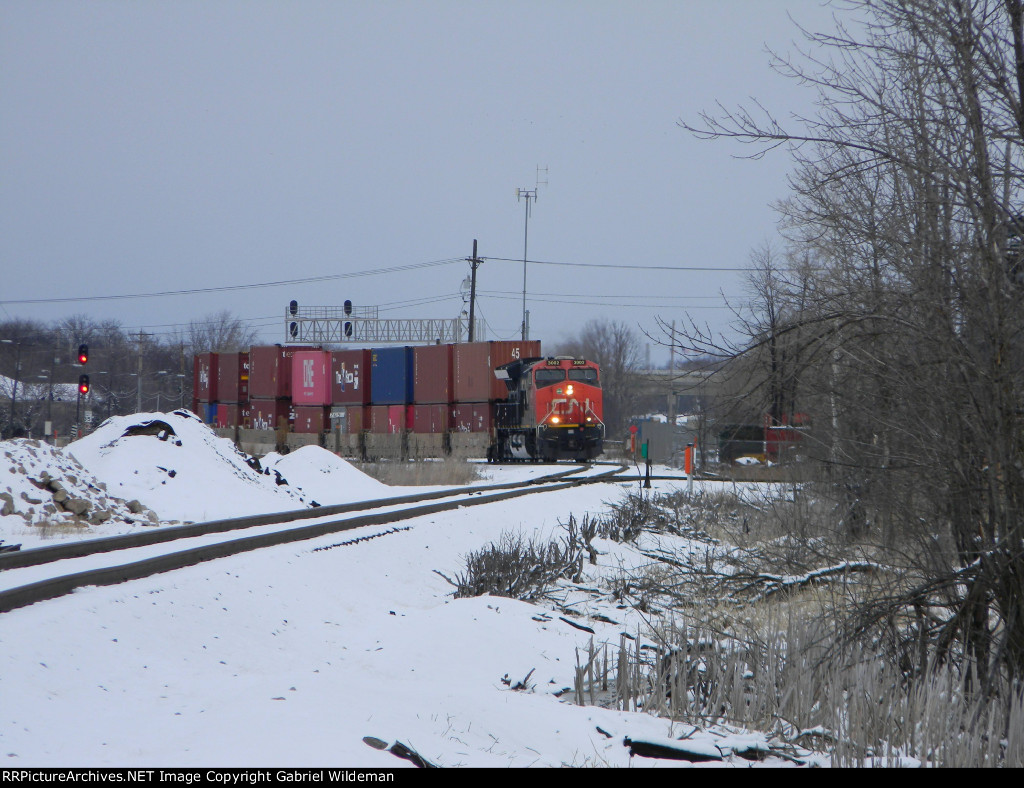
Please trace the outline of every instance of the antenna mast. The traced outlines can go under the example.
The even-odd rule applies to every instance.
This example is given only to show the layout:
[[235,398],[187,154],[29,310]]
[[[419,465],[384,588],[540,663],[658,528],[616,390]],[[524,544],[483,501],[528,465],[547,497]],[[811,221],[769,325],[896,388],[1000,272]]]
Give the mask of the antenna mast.
[[[527,286],[527,259],[528,237],[528,223],[531,212],[531,200],[536,202],[538,191],[540,185],[547,185],[548,167],[541,169],[538,164],[536,171],[536,180],[534,189],[516,189],[517,201],[525,199],[524,238],[522,308],[521,339],[526,342],[529,338],[529,315],[526,304]],[[545,178],[544,182],[540,180],[542,170]]]

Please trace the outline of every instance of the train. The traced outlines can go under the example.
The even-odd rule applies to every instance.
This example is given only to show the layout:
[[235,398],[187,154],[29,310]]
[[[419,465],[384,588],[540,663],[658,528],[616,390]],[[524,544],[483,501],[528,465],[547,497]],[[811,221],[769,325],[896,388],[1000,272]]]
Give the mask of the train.
[[602,453],[605,433],[599,364],[581,358],[542,355],[539,340],[331,350],[320,347],[287,345],[255,346],[244,352],[199,354],[194,359],[194,412],[215,427],[321,435],[321,446],[333,433],[339,446],[344,435],[359,436],[359,447],[382,445],[383,434],[417,437],[417,446],[430,445],[447,449],[457,441],[462,448],[474,443],[490,462],[592,460]]
[[524,461],[593,460],[602,453],[604,437],[603,406],[599,366],[591,361],[567,356],[521,359],[499,366],[494,375],[504,381],[508,391],[508,399],[495,402],[494,433],[487,455],[488,462]]

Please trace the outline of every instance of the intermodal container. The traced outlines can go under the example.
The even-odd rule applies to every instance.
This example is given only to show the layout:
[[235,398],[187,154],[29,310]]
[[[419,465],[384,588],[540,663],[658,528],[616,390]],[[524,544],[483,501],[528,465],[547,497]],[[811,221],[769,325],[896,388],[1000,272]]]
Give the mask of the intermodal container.
[[490,403],[458,403],[452,407],[451,430],[459,432],[489,432],[493,425],[493,410]]
[[218,353],[207,352],[198,354],[194,358],[194,369],[193,396],[201,401],[208,402],[218,401]]
[[453,344],[417,346],[413,348],[413,402],[417,404],[446,404],[452,401]]
[[446,404],[425,405],[417,404],[412,407],[412,416],[410,428],[414,433],[426,434],[431,433],[443,433],[448,431],[450,420],[450,406]]
[[458,344],[453,346],[453,402],[462,403],[484,402],[489,400],[506,399],[508,392],[504,382],[494,377],[494,368],[519,359],[539,357],[541,352],[540,340],[524,341],[496,341]]
[[194,401],[194,406],[193,411],[205,424],[212,425],[216,425],[217,419],[217,403],[213,402],[205,402],[201,401]]
[[346,422],[342,429],[348,434],[357,434],[365,430],[369,430],[370,424],[370,418],[367,407],[361,406],[349,406],[343,409],[346,411]]
[[328,431],[331,425],[330,418],[331,406],[307,406],[295,405],[294,410],[294,433],[322,433]]
[[371,349],[371,370],[370,379],[371,389],[370,400],[373,405],[390,405],[407,404],[413,402],[413,348],[409,347],[394,347]]
[[290,401],[281,399],[252,399],[250,403],[252,422],[252,428],[259,430],[275,430],[283,424],[286,428],[290,427],[290,422],[292,418],[292,410]]
[[289,346],[274,345],[270,346],[253,346],[250,350],[250,377],[249,394],[251,399],[268,399],[291,398],[292,374],[291,364],[294,354],[299,351],[317,349],[307,346]]
[[217,375],[218,401],[226,403],[243,403],[249,399],[249,352],[219,353],[217,368]]
[[[336,429],[342,434],[359,433],[362,429],[363,419],[362,414],[363,406],[339,406],[335,405],[327,407],[328,421],[326,429],[332,431]],[[350,425],[350,421],[355,423]]]
[[380,434],[393,434],[405,432],[407,423],[407,405],[373,405],[368,408],[370,415],[370,432]]
[[292,380],[291,388],[293,405],[314,406],[322,407],[331,403],[331,352],[321,350],[303,350],[295,352],[291,362]]
[[251,416],[248,403],[243,404],[235,403],[218,403],[216,411],[216,426],[221,428],[248,427],[251,422]]
[[366,349],[335,351],[331,353],[332,393],[331,402],[336,405],[364,405],[370,402],[370,383],[369,376],[371,365],[371,351]]

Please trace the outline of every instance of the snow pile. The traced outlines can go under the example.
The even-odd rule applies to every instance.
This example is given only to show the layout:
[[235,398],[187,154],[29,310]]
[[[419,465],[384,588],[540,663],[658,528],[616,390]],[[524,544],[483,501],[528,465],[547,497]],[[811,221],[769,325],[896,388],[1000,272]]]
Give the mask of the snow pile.
[[260,464],[238,450],[230,440],[218,437],[196,415],[184,410],[171,413],[145,413],[109,418],[91,434],[69,445],[65,450],[106,484],[112,493],[127,498],[137,499],[169,521],[200,521],[307,508],[315,501],[293,487],[278,473],[262,470]]
[[36,440],[16,439],[0,443],[0,533],[6,541],[32,543],[43,537],[25,529],[29,526],[38,526],[45,529],[52,535],[103,524],[105,531],[121,532],[136,524],[151,525],[158,521],[157,516],[136,500],[127,501],[109,494],[106,485],[98,480],[73,458],[45,443]]
[[395,490],[365,474],[331,452],[318,446],[305,446],[286,455],[274,453],[266,455],[262,460],[263,467],[277,472],[319,503],[325,505],[365,500],[393,495]]

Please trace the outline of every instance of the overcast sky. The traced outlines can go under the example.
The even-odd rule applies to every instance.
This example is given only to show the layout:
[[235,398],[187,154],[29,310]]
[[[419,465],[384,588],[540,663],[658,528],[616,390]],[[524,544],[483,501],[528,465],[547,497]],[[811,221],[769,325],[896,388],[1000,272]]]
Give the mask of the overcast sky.
[[[396,2],[360,0],[100,2],[5,0],[0,6],[0,316],[52,320],[79,313],[159,333],[225,308],[258,326],[266,342],[283,341],[286,303],[378,305],[387,317],[455,317],[462,309],[460,286],[470,270],[464,261],[394,273],[257,289],[117,300],[98,297],[256,284],[414,265],[469,256],[475,237],[487,262],[479,269],[480,310],[492,340],[519,337],[525,204],[516,198],[516,188],[539,189],[529,225],[529,259],[591,265],[702,266],[729,269],[747,264],[751,249],[777,233],[770,202],[786,194],[787,155],[740,161],[736,145],[695,140],[676,124],[719,102],[732,106],[755,96],[781,114],[809,109],[813,96],[771,72],[766,47],[788,52],[800,34],[788,16],[813,29],[829,24],[831,11],[815,0],[524,1]],[[729,320],[718,294],[743,295],[741,273],[530,265],[526,274],[532,337],[555,343],[593,317],[608,317],[653,331],[655,316],[682,321],[686,312],[719,328]],[[27,304],[26,299],[92,298],[90,301]]]

